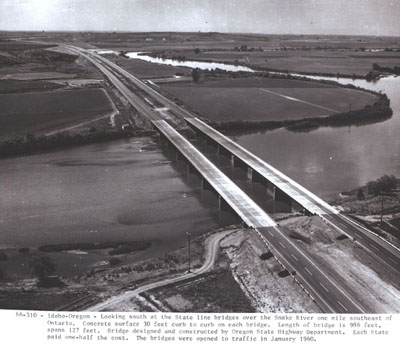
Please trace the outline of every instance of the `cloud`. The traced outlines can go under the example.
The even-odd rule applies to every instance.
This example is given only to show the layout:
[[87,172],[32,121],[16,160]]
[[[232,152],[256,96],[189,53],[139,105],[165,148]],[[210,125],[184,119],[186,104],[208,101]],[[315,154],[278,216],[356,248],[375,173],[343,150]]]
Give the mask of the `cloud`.
[[400,1],[386,0],[236,0],[12,0],[0,0],[0,29],[17,30],[90,30],[153,31],[211,31],[268,33],[277,34],[282,33],[315,34],[355,34],[400,35],[400,22],[397,17],[400,12]]

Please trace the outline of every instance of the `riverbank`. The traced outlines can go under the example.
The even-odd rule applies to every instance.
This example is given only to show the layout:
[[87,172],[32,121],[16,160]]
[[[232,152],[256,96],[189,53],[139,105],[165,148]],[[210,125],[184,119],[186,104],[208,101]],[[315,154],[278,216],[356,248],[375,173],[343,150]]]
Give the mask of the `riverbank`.
[[397,184],[391,191],[381,194],[370,193],[367,185],[361,186],[350,191],[340,193],[339,197],[332,203],[340,208],[344,213],[353,217],[369,228],[369,229],[399,248],[400,248],[400,179],[397,179]]
[[260,131],[271,130],[284,127],[291,131],[306,132],[322,127],[358,126],[386,121],[391,118],[393,112],[390,106],[390,102],[386,95],[384,94],[379,96],[378,100],[371,105],[367,105],[363,109],[345,112],[324,116],[303,118],[295,120],[275,121],[231,121],[219,123],[214,125],[218,130],[225,131],[229,133],[239,134],[244,133],[252,133]]
[[[237,72],[246,72],[247,69],[252,69],[254,73],[266,72],[268,73],[288,75],[293,74],[304,75],[305,77],[309,75],[325,77],[344,78],[371,80],[368,74],[344,73],[336,72],[338,73],[320,72],[305,72],[303,71],[274,68],[267,67],[259,65],[251,65],[251,68],[250,67],[248,62],[236,60],[233,63],[232,60],[227,60],[200,58],[187,58],[186,56],[187,52],[183,51],[181,55],[166,54],[166,52],[164,51],[153,52],[149,53],[132,53],[136,56],[147,56],[158,60],[171,61],[175,61],[179,63],[192,62],[196,63],[200,62],[201,63],[233,65],[237,68]],[[131,57],[127,51],[122,51],[121,56]],[[216,53],[213,49],[211,52]],[[239,70],[243,67],[243,71]]]
[[122,130],[105,130],[94,127],[89,130],[77,133],[66,131],[47,136],[43,135],[37,136],[31,135],[4,140],[0,142],[0,159],[13,157],[17,156],[51,152],[67,148],[90,144],[106,142],[126,138],[151,136],[155,134],[155,132],[151,130],[130,129]]

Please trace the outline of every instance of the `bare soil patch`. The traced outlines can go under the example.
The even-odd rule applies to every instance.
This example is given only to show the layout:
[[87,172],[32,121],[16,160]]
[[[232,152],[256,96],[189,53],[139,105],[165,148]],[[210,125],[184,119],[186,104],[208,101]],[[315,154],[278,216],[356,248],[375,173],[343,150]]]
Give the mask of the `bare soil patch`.
[[306,293],[302,290],[300,286],[289,277],[282,278],[278,274],[285,269],[274,258],[270,257],[261,257],[264,253],[268,251],[265,245],[259,238],[253,230],[245,229],[226,239],[221,243],[230,261],[230,267],[242,288],[249,297],[258,312],[321,312],[318,307]]
[[396,277],[375,259],[365,252],[355,243],[348,239],[338,240],[339,233],[326,225],[316,216],[314,217],[297,217],[285,220],[280,222],[281,228],[285,230],[289,236],[293,237],[298,240],[298,245],[302,247],[321,267],[350,291],[353,296],[372,313],[395,313],[400,311],[400,292],[399,288],[400,284],[398,277]]
[[146,294],[148,299],[157,300],[167,311],[182,312],[252,312],[256,311],[245,294],[240,287],[229,269],[225,268],[221,268],[214,271],[209,274],[205,274],[195,280],[184,282],[177,285],[151,291],[151,293]]

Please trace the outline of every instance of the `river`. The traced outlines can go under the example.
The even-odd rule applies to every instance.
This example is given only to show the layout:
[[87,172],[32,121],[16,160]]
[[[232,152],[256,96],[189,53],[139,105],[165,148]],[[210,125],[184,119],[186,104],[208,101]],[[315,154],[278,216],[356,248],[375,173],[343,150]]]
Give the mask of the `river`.
[[[194,236],[207,232],[225,223],[218,220],[217,206],[210,195],[202,203],[199,185],[186,183],[184,173],[178,170],[151,138],[138,138],[84,146],[60,151],[10,159],[0,160],[0,242],[2,248],[36,247],[46,244],[85,242],[149,240],[153,243],[150,249],[133,256],[135,261],[164,254],[185,244],[187,231]],[[389,96],[394,113],[391,119],[382,123],[358,127],[323,128],[307,133],[295,133],[282,129],[259,134],[243,135],[235,138],[239,143],[320,196],[329,198],[344,190],[356,187],[385,174],[399,175],[400,167],[400,78],[389,77],[372,84],[365,81],[339,80],[375,90],[381,90]],[[55,256],[59,274],[67,276],[82,272],[104,260],[106,255],[95,253],[60,254]]]
[[[283,129],[276,130],[258,134],[242,135],[235,138],[239,144],[254,153],[318,195],[329,200],[335,197],[342,191],[352,189],[364,184],[385,174],[400,176],[400,100],[398,96],[400,92],[400,78],[392,77],[383,78],[375,82],[368,82],[364,80],[355,80],[344,78],[335,78],[311,76],[307,78],[332,80],[344,84],[352,84],[363,88],[386,93],[390,99],[394,117],[384,122],[357,127],[322,128],[306,133],[296,133]],[[160,59],[134,53],[127,53],[128,57],[155,63],[170,65],[178,62],[170,59]],[[208,70],[216,68],[215,64],[203,62],[183,61],[178,61],[180,66]],[[218,68],[230,71],[242,66],[236,66],[219,63]],[[257,72],[250,69],[249,72]]]
[[[54,152],[2,160],[0,162],[0,249],[28,247],[32,249],[41,245],[65,243],[144,240],[152,243],[149,250],[134,255],[134,260],[163,256],[167,252],[186,244],[186,232],[190,231],[193,237],[217,228],[220,224],[218,217],[216,202],[202,201],[200,192],[200,184],[193,180],[191,184],[186,183],[184,174],[178,170],[152,138],[137,138],[89,145]],[[62,254],[53,255],[59,269],[57,273],[66,276],[84,271],[92,265],[96,265],[109,257],[99,250],[90,253]],[[17,261],[23,258],[13,257]]]
[[282,129],[272,131],[261,134],[244,135],[237,137],[237,142],[320,196],[329,199],[335,197],[339,192],[355,188],[364,184],[385,174],[400,175],[400,100],[398,96],[400,92],[400,78],[388,77],[373,83],[362,80],[341,79],[331,78],[343,84],[351,84],[365,88],[386,93],[391,101],[393,112],[392,118],[384,122],[357,127],[356,126],[335,128],[323,127],[308,133],[297,133]]

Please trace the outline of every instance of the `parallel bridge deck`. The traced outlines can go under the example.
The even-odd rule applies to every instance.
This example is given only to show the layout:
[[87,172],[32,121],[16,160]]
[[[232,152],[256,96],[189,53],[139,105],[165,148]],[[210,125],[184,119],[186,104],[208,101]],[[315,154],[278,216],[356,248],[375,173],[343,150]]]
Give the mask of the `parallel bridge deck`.
[[240,217],[249,227],[268,227],[277,225],[273,219],[263,210],[245,193],[233,182],[213,164],[185,138],[181,135],[164,120],[152,120],[153,124],[195,168],[210,185]]
[[288,177],[278,170],[262,160],[227,137],[197,118],[184,118],[187,122],[205,134],[213,140],[219,145],[230,152],[252,169],[265,178],[307,210],[313,214],[321,215],[328,214],[335,214],[339,213],[337,210],[311,192]]

